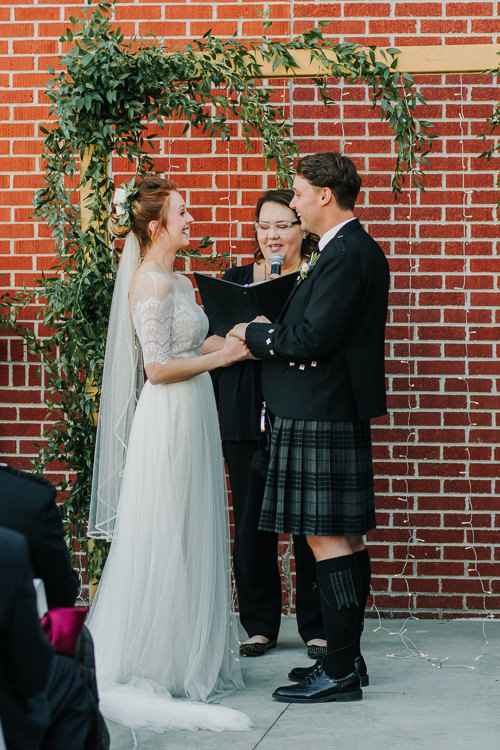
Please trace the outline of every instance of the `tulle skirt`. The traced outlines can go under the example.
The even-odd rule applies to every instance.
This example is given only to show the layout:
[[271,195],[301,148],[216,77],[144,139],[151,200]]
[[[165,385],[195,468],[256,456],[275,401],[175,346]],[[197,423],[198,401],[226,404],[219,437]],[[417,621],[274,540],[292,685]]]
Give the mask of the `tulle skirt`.
[[215,404],[210,376],[206,373],[178,383],[153,386],[147,381],[139,399],[130,436],[114,539],[89,619],[89,626],[95,641],[97,670],[103,714],[127,725],[154,729],[177,728],[246,729],[250,725],[247,716],[226,707],[172,700],[172,695],[203,702],[243,685],[237,654],[237,631],[232,609],[228,518],[223,463]]

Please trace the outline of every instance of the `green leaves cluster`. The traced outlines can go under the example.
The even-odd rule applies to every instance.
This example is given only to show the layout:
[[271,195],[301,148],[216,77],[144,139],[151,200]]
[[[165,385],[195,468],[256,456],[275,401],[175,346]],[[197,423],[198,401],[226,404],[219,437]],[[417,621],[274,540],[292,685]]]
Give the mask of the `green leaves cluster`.
[[[370,88],[372,102],[370,109],[380,107],[381,119],[389,124],[395,142],[396,158],[391,187],[395,197],[401,193],[408,174],[413,185],[422,190],[423,166],[428,164],[427,155],[431,148],[431,142],[436,137],[431,134],[432,123],[416,117],[417,107],[426,105],[425,98],[415,89],[413,76],[397,69],[399,49],[393,48],[381,50],[382,60],[376,58],[376,47],[363,48],[358,45],[346,42],[331,46],[324,38],[319,28],[315,28],[284,44],[280,44],[264,39],[268,59],[272,60],[274,69],[281,65],[292,71],[295,67],[293,50],[309,50],[311,63],[318,63],[326,72],[324,77],[315,80],[323,103],[330,107],[336,104],[329,91],[329,78],[342,79],[349,83],[362,82]],[[336,59],[332,59],[332,52]]]
[[[73,478],[61,487],[68,492],[63,507],[65,521],[72,538],[79,540],[86,551],[86,530],[95,437],[95,415],[98,410],[107,325],[117,260],[105,228],[114,185],[106,166],[113,152],[130,160],[132,171],[140,175],[153,171],[155,141],[168,120],[185,121],[185,131],[192,127],[225,141],[231,138],[235,122],[240,124],[249,151],[260,143],[267,168],[274,164],[279,184],[290,183],[291,165],[297,153],[283,109],[272,102],[273,91],[260,83],[259,55],[276,67],[282,63],[289,71],[295,68],[294,51],[308,49],[312,61],[320,61],[328,72],[317,84],[323,101],[330,107],[333,103],[328,90],[328,76],[352,82],[359,80],[372,89],[372,107],[380,105],[381,116],[393,130],[397,151],[393,190],[399,193],[408,173],[419,187],[421,168],[430,146],[429,123],[415,118],[415,110],[425,101],[414,89],[411,77],[398,71],[394,49],[387,63],[376,62],[373,50],[366,52],[351,44],[329,45],[317,28],[283,45],[265,37],[258,43],[241,42],[235,36],[222,41],[209,32],[182,50],[169,51],[155,38],[127,40],[111,19],[116,0],[96,2],[61,37],[73,46],[60,60],[60,71],[51,70],[46,92],[54,125],[42,129],[44,136],[45,183],[35,198],[35,220],[47,222],[54,244],[54,262],[51,275],[43,274],[36,288],[2,302],[12,307],[8,324],[26,340],[30,352],[39,357],[48,391],[52,394],[47,403],[48,426],[35,468],[42,470],[57,461]],[[40,339],[16,321],[17,310],[34,301],[41,305],[41,319],[51,332],[50,338]],[[79,206],[80,188],[87,189],[90,221],[83,226]],[[97,543],[88,569],[91,576],[98,572],[103,560],[103,547]],[[336,62],[327,59],[326,50],[336,52]],[[205,237],[200,248],[201,255],[210,242]]]
[[[488,137],[492,136],[492,134],[500,128],[500,101],[495,104],[491,117],[487,118],[488,130],[479,134],[478,137],[482,139],[483,143],[485,144]],[[489,162],[496,152],[500,151],[500,140],[490,146],[484,152],[480,154],[480,157],[485,157]],[[492,74],[498,77],[500,74],[500,61],[498,67],[484,71],[487,74]],[[500,199],[495,205],[500,206]],[[500,179],[496,181],[500,185]]]

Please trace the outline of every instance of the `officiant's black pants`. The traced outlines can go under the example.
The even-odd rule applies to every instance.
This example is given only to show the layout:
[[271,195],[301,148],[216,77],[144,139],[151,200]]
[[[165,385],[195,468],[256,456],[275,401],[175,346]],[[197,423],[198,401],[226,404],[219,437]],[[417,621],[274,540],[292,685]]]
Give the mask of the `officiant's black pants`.
[[[256,441],[223,441],[223,450],[228,468],[232,496],[235,530],[233,556],[235,580],[237,589],[240,618],[243,627],[249,636],[262,635],[272,640],[277,638],[280,625],[282,602],[281,582],[277,559],[278,534],[259,531],[258,526],[265,483],[265,477],[253,469],[250,464],[258,445]],[[296,609],[299,634],[305,642],[315,638],[324,638],[324,630],[321,612],[319,592],[315,583],[316,566],[313,554],[304,536],[293,536],[296,571]]]

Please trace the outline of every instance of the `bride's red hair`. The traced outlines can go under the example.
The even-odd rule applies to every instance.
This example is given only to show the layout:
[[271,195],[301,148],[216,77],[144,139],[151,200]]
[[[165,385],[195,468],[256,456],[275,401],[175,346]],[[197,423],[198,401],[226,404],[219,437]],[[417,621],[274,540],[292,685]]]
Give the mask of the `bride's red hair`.
[[118,225],[117,221],[119,217],[113,208],[108,224],[110,232],[116,237],[124,238],[131,230],[136,234],[140,245],[143,250],[147,249],[154,238],[149,229],[149,224],[153,221],[158,222],[158,228],[165,226],[169,207],[169,197],[172,191],[177,191],[177,186],[173,181],[157,177],[147,177],[138,183],[138,189],[132,204],[132,215],[131,226]]

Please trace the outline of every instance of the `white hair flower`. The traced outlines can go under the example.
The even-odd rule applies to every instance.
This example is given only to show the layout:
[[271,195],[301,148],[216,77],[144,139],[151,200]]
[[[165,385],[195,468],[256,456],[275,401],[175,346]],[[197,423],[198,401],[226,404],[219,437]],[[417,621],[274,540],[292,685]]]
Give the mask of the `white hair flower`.
[[114,194],[113,201],[114,205],[118,208],[118,207],[123,208],[123,204],[127,201],[127,189],[123,188],[116,189]]
[[131,227],[133,215],[132,210],[132,204],[138,190],[138,186],[135,185],[135,177],[129,183],[120,187],[115,190],[112,202],[113,202],[115,209],[115,213],[119,218],[116,224]]

